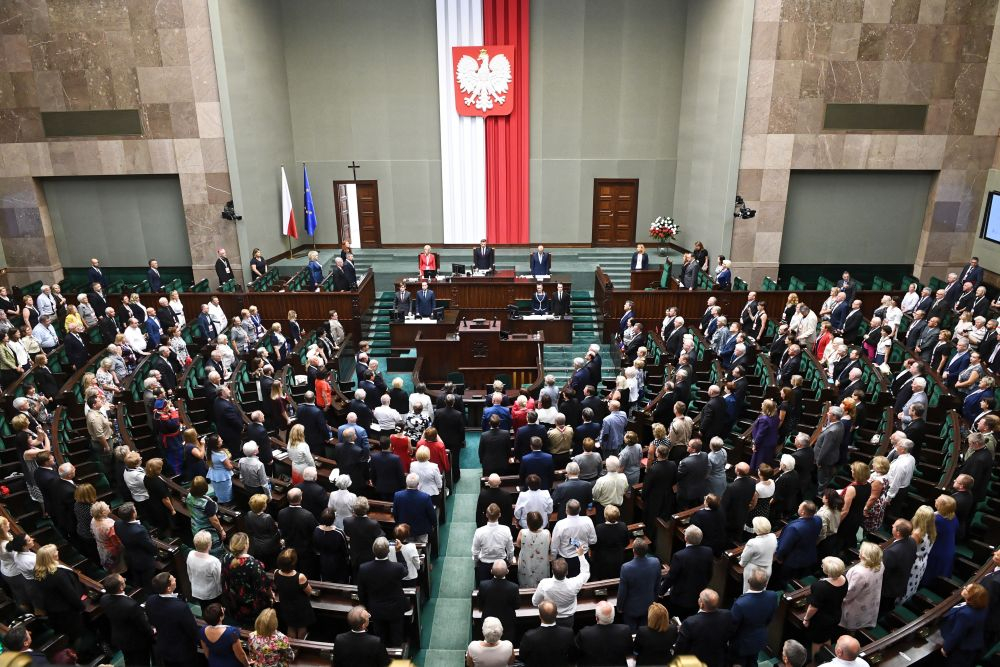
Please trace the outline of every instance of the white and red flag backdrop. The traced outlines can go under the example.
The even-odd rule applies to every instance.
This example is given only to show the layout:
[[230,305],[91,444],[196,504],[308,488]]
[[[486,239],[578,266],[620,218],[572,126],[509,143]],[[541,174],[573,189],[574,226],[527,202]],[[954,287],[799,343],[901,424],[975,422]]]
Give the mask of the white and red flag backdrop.
[[437,0],[438,48],[444,230],[444,243],[475,243],[485,237],[493,244],[523,244],[529,241],[529,155],[530,142],[529,85],[530,0]]

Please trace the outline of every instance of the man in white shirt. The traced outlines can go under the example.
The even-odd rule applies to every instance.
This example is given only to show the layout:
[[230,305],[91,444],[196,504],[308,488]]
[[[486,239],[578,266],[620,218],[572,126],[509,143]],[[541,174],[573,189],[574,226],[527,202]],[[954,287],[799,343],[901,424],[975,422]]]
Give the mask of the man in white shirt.
[[842,635],[837,641],[835,649],[835,659],[818,667],[870,667],[868,662],[856,656],[860,653],[860,642],[849,635]]
[[589,550],[589,546],[595,544],[597,540],[596,532],[593,521],[586,515],[580,516],[581,506],[579,500],[571,499],[566,504],[566,517],[556,522],[552,532],[550,544],[553,558],[561,558],[567,561],[569,576],[574,576],[580,572],[580,558],[577,553],[579,548],[583,546],[585,554]]
[[137,318],[130,318],[127,326],[124,332],[124,338],[126,343],[137,353],[144,353],[147,346],[146,338],[139,326]]
[[53,326],[51,325],[49,316],[41,315],[38,322],[32,330],[32,335],[38,342],[44,352],[48,353],[59,345],[58,336]]
[[[572,627],[577,604],[577,597],[583,585],[590,579],[590,566],[586,558],[580,558],[581,573],[574,577],[567,577],[568,565],[564,559],[558,558],[552,564],[552,577],[542,579],[538,584],[532,598],[532,604],[536,606],[544,599],[552,601],[557,607],[557,624],[567,627]],[[576,551],[578,558],[585,553],[585,547],[581,544]]]
[[51,294],[51,289],[49,285],[42,285],[40,293],[37,298],[36,303],[40,316],[48,316],[53,319],[56,316],[57,306],[56,300]]
[[228,323],[224,312],[220,304],[218,296],[213,296],[208,306],[208,314],[212,321],[217,331],[221,332],[227,328]]
[[914,444],[910,439],[897,439],[893,446],[897,456],[891,463],[886,478],[889,484],[888,499],[891,504],[897,497],[901,499],[906,497],[906,491],[912,480],[916,462],[911,452]]
[[510,528],[499,524],[501,513],[500,507],[495,503],[491,503],[486,510],[487,524],[475,530],[472,545],[472,553],[475,563],[475,578],[477,589],[479,582],[492,577],[492,568],[495,561],[502,560],[509,562],[515,553]]
[[515,505],[514,516],[521,528],[527,528],[527,514],[533,511],[539,512],[542,518],[542,527],[547,528],[549,520],[549,516],[553,510],[553,501],[548,490],[540,488],[541,482],[539,475],[532,474],[527,476],[526,481],[529,488],[520,492]]
[[392,433],[398,424],[402,423],[402,417],[398,411],[390,407],[390,398],[389,394],[383,394],[380,400],[382,404],[373,411],[374,416],[382,433]]

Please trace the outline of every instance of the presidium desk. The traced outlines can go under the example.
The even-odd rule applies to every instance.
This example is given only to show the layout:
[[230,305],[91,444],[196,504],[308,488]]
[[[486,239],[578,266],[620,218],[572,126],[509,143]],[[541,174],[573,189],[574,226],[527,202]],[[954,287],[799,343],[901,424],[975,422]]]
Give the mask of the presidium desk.
[[[570,276],[557,274],[540,281],[530,277],[519,277],[511,270],[502,270],[488,276],[445,276],[429,281],[428,288],[434,292],[438,307],[445,307],[444,318],[439,322],[402,323],[394,322],[390,325],[392,347],[412,347],[418,333],[424,332],[423,339],[443,338],[454,330],[461,319],[468,321],[479,318],[500,321],[503,330],[512,334],[530,334],[543,333],[544,341],[552,344],[568,344],[572,342],[572,319],[568,317],[549,319],[531,319],[509,320],[507,305],[517,305],[522,314],[530,315],[530,304],[539,282],[550,297],[556,292],[557,284],[562,283],[565,293],[571,293]],[[403,282],[414,300],[421,281],[412,277],[397,277],[394,290],[398,292],[398,285]]]

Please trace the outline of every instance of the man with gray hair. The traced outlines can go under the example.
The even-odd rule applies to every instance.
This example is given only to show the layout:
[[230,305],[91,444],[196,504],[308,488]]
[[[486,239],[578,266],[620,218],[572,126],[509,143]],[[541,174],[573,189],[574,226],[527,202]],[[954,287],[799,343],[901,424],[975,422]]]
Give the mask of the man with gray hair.
[[244,444],[242,449],[244,456],[239,462],[240,479],[249,495],[262,494],[270,497],[270,480],[263,462],[258,458],[259,448],[256,442],[250,441]]
[[577,635],[576,643],[578,654],[583,657],[583,664],[592,665],[620,665],[625,663],[625,659],[632,656],[632,632],[627,625],[614,623],[616,609],[606,600],[598,603],[595,610],[597,624],[583,627]]
[[732,636],[730,642],[730,651],[743,666],[756,665],[758,653],[765,648],[767,641],[767,629],[777,609],[778,596],[764,592],[768,582],[768,573],[759,567],[748,565],[752,569],[747,580],[748,590],[734,601],[731,608],[732,628]]
[[726,651],[732,623],[730,610],[719,609],[719,594],[710,588],[706,588],[697,595],[698,613],[694,614],[682,623],[675,646],[675,655],[694,655],[703,663],[714,666],[720,666],[725,664]]
[[804,667],[808,658],[808,654],[804,646],[797,641],[789,639],[785,641],[782,648],[781,662],[781,667]]
[[334,650],[339,662],[346,665],[375,665],[382,667],[389,665],[391,661],[384,644],[378,636],[367,632],[372,615],[362,606],[358,605],[352,608],[348,614],[347,619],[350,627],[348,631],[339,634],[335,637]]
[[407,575],[407,568],[404,564],[388,560],[390,544],[383,535],[373,541],[371,551],[374,559],[360,565],[357,576],[358,596],[361,603],[371,611],[373,630],[387,646],[401,646],[404,638],[404,617],[410,606],[403,591],[403,581]]
[[827,412],[826,422],[813,448],[817,467],[817,480],[820,493],[832,483],[840,456],[840,449],[843,438],[844,425],[841,420],[843,416],[843,409],[837,405],[832,405]]
[[703,537],[701,529],[696,526],[688,526],[684,532],[685,546],[673,553],[667,574],[660,583],[659,594],[668,597],[667,607],[673,614],[683,620],[698,612],[698,593],[706,587],[711,579],[714,566],[714,555],[711,548],[701,544]]
[[420,478],[416,473],[412,472],[407,475],[405,480],[406,488],[398,491],[394,494],[392,505],[393,516],[397,525],[405,523],[410,526],[411,534],[416,542],[427,542],[429,535],[436,524],[437,511],[430,495],[418,489]]
[[519,606],[519,588],[517,583],[507,580],[508,570],[507,563],[502,559],[494,562],[491,570],[492,578],[480,582],[479,591],[479,605],[483,617],[494,617],[502,623],[502,634],[504,639],[514,641],[516,637],[516,611]]
[[587,507],[592,501],[592,492],[593,486],[590,482],[580,479],[580,466],[574,460],[566,465],[566,480],[554,489],[552,497],[559,519],[566,518],[566,504],[571,500],[576,500],[581,507]]
[[905,437],[896,441],[894,447],[896,458],[891,462],[886,481],[889,485],[888,494],[889,503],[893,514],[897,514],[901,504],[907,495],[907,489],[911,482],[915,470],[916,460],[912,453],[914,443]]
[[583,396],[584,390],[588,383],[589,379],[589,373],[585,366],[585,360],[579,356],[573,359],[573,372],[569,384],[573,389],[577,396]]
[[974,479],[972,491],[975,500],[977,504],[983,501],[986,497],[993,464],[993,456],[986,447],[985,435],[976,431],[968,436],[968,449],[964,456],[964,462],[957,473],[969,475]]
[[619,452],[623,444],[625,430],[627,423],[627,415],[620,410],[620,403],[616,400],[611,400],[608,405],[610,413],[604,418],[598,440],[602,456],[606,458]]
[[322,515],[323,511],[327,508],[329,500],[329,494],[322,485],[317,482],[318,472],[314,466],[309,466],[302,470],[302,481],[293,487],[302,490],[302,506],[313,514],[314,517],[319,521]]

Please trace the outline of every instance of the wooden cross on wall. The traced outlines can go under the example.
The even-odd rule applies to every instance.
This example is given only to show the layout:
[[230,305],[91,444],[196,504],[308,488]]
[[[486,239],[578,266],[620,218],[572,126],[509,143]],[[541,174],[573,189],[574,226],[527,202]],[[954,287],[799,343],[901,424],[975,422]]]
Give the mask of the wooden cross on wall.
[[353,180],[355,181],[357,180],[356,175],[356,170],[361,167],[356,162],[352,160],[352,163],[346,167],[352,170],[353,174]]

